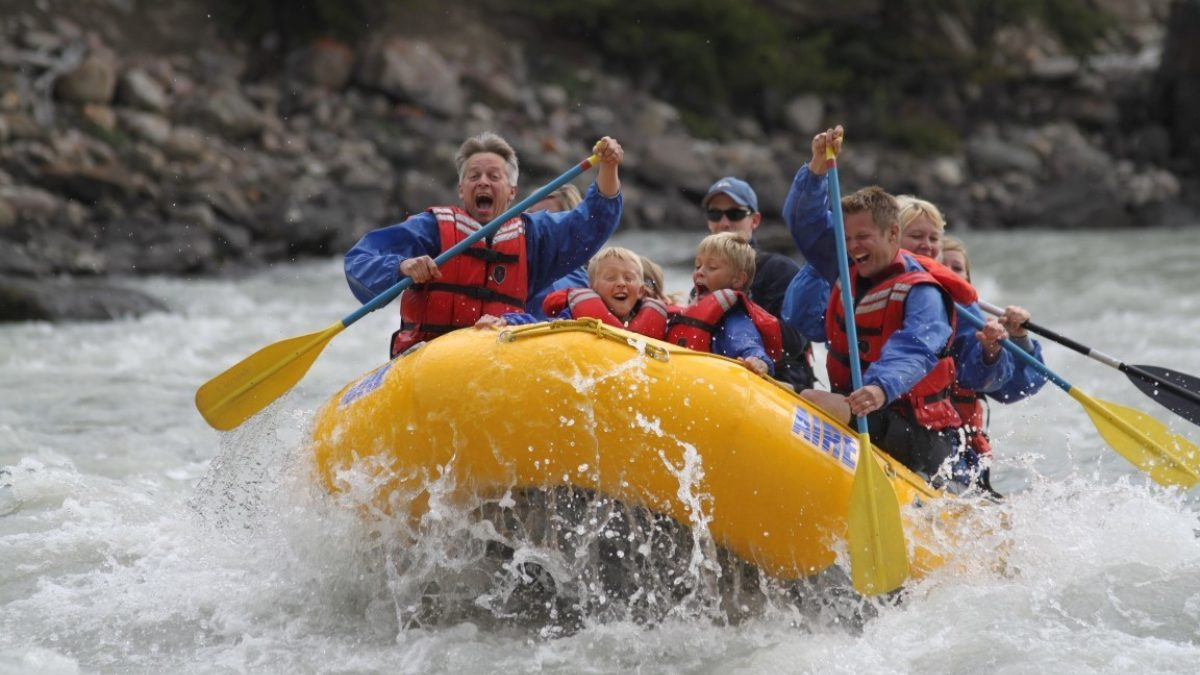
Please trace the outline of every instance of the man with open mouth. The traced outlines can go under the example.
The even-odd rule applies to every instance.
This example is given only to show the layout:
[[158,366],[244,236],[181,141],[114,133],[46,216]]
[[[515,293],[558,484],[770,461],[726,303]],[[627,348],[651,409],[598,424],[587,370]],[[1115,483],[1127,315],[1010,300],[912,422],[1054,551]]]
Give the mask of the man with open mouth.
[[367,233],[345,256],[345,272],[352,292],[364,304],[406,276],[414,282],[401,298],[401,328],[392,337],[391,353],[394,357],[421,343],[458,328],[472,326],[482,316],[524,311],[528,298],[589,260],[607,241],[619,224],[623,204],[618,169],[624,150],[616,140],[605,136],[594,148],[600,160],[597,177],[578,206],[566,212],[534,211],[513,216],[493,233],[439,267],[433,259],[471,235],[510,208],[517,191],[519,167],[516,151],[498,134],[487,132],[467,139],[456,154],[459,205],[430,207],[402,222]]
[[[812,142],[812,160],[798,170],[784,206],[784,218],[810,269],[833,286],[828,295],[792,299],[810,304],[808,309],[790,313],[808,316],[820,311],[815,305],[824,304],[824,323],[805,322],[801,328],[809,339],[828,343],[827,365],[832,392],[806,390],[802,395],[849,424],[854,416],[866,416],[872,442],[927,480],[948,469],[954,450],[953,439],[962,423],[948,395],[955,378],[955,365],[949,354],[956,301],[967,305],[975,299],[973,289],[950,270],[935,261],[900,250],[899,205],[894,197],[875,185],[843,196],[844,234],[850,265],[850,290],[842,289],[839,280],[835,229],[829,207],[826,149],[840,151],[843,133],[841,126],[815,135]],[[863,386],[852,391],[848,332],[841,293],[852,292]]]

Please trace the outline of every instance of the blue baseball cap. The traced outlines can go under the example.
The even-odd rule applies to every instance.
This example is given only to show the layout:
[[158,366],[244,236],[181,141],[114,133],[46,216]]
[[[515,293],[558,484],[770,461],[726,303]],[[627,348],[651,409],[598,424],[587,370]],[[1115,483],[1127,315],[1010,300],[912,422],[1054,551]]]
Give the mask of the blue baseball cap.
[[701,204],[702,208],[707,208],[709,200],[717,194],[726,194],[738,205],[750,208],[754,212],[759,212],[756,194],[746,181],[733,177],[723,177],[711,186],[703,199]]

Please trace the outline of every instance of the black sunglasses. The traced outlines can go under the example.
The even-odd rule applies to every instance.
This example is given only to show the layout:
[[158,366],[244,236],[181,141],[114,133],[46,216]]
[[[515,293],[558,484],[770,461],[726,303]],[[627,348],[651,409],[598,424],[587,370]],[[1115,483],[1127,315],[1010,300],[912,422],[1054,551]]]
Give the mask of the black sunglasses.
[[739,221],[749,216],[753,211],[747,208],[739,207],[725,209],[707,209],[706,214],[707,220],[711,222],[719,222],[723,214],[731,222]]

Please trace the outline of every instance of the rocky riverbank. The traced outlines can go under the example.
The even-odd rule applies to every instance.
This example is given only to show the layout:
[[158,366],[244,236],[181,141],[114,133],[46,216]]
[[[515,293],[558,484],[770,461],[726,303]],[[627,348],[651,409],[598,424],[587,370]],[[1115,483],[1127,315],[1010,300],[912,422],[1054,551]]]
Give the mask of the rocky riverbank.
[[[437,42],[418,26],[381,27],[358,45],[321,38],[291,52],[278,74],[249,77],[254,61],[245,45],[222,36],[201,2],[150,3],[131,0],[0,0],[0,320],[102,318],[156,309],[156,302],[105,283],[106,278],[146,274],[210,274],[343,251],[363,233],[431,204],[454,201],[453,153],[464,136],[489,128],[510,138],[522,157],[522,189],[531,189],[585,156],[590,142],[607,133],[627,148],[624,228],[702,228],[698,199],[714,178],[731,173],[750,179],[770,220],[775,220],[794,170],[807,158],[808,138],[824,125],[845,120],[853,141],[841,163],[848,188],[876,182],[894,191],[919,193],[943,205],[955,229],[1009,227],[1129,227],[1200,224],[1194,196],[1200,157],[1193,124],[1198,108],[1197,2],[1168,3],[1108,3],[1123,27],[1109,51],[1080,63],[1035,29],[1001,36],[1003,58],[1026,74],[1001,92],[964,81],[955,100],[931,102],[929,107],[953,121],[983,104],[1000,112],[989,120],[955,123],[961,137],[952,151],[920,156],[880,142],[857,97],[804,95],[783,102],[782,123],[771,129],[748,117],[731,121],[716,139],[695,137],[676,107],[590,64],[572,68],[570,84],[538,79],[530,65],[531,44],[507,41],[486,24],[453,14],[459,40]],[[764,239],[786,250],[790,244],[778,225],[764,230]],[[949,21],[943,31],[970,50],[970,40]]]

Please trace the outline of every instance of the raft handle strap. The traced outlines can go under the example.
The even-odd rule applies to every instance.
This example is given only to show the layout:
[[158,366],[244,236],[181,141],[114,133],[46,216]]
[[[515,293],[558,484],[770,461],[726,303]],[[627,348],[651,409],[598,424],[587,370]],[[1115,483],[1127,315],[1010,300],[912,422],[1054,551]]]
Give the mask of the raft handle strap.
[[501,331],[498,340],[507,343],[522,338],[533,337],[565,331],[576,331],[592,333],[600,338],[612,340],[629,346],[660,362],[670,362],[670,350],[651,343],[648,337],[645,341],[623,335],[597,318],[580,318],[580,319],[560,320],[517,327]]

